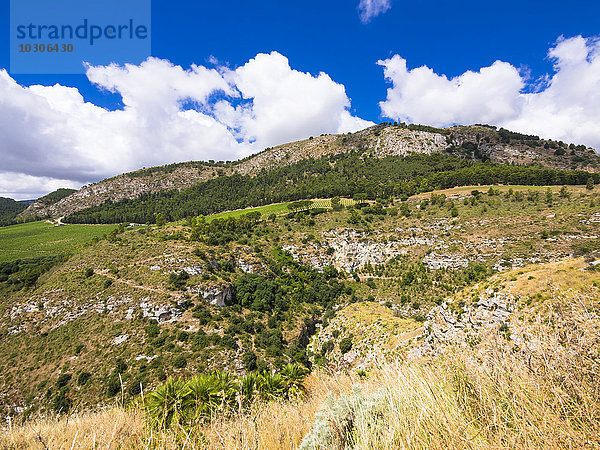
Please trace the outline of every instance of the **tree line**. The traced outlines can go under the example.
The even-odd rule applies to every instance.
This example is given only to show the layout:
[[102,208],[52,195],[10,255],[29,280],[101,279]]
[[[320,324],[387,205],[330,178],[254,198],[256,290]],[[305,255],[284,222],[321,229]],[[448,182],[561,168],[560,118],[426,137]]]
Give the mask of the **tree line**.
[[600,181],[600,174],[591,174],[582,170],[571,171],[554,169],[538,165],[507,165],[488,162],[474,162],[467,159],[445,154],[390,156],[383,158],[367,158],[359,151],[354,151],[344,154],[330,155],[317,159],[310,158],[287,166],[262,171],[253,177],[239,174],[218,177],[180,191],[175,190],[143,195],[137,198],[105,203],[75,213],[63,220],[69,223],[120,223],[124,222],[155,223],[158,215],[166,220],[174,220],[191,216],[208,215],[227,210],[253,207],[282,202],[294,202],[310,198],[352,197],[355,193],[365,193],[368,199],[387,198],[394,196],[404,198],[418,193],[459,186],[485,184],[560,185],[585,185],[591,176],[596,184]]

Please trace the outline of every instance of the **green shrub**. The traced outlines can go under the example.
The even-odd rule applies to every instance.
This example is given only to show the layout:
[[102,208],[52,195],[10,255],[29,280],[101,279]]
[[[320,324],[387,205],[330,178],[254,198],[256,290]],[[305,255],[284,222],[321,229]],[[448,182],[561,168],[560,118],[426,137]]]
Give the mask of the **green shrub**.
[[178,355],[173,361],[173,367],[178,368],[184,368],[187,364],[187,360],[185,356],[183,355]]
[[121,390],[121,385],[119,377],[115,375],[114,375],[109,378],[107,385],[107,395],[108,397],[112,397],[119,393]]
[[85,385],[92,375],[88,372],[86,371],[82,371],[78,376],[77,380],[77,384],[81,386]]
[[72,375],[70,374],[61,374],[58,378],[56,384],[57,389],[60,389],[64,387],[68,384],[72,377]]
[[340,341],[339,346],[341,353],[344,354],[351,350],[353,344],[352,343],[352,337],[349,336],[344,338]]
[[242,361],[247,371],[253,371],[257,369],[257,356],[255,352],[251,350],[247,350],[244,354],[242,358]]

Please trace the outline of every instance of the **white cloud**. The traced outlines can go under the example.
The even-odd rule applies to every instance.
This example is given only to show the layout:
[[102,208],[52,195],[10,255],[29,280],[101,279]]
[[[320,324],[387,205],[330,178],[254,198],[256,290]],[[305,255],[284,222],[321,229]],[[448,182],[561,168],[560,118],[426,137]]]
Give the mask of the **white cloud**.
[[386,100],[379,104],[383,115],[395,120],[441,126],[457,124],[488,123],[519,131],[570,142],[581,143],[600,149],[600,53],[599,39],[588,39],[579,36],[567,39],[561,38],[549,51],[548,55],[554,63],[554,73],[534,82],[530,85],[538,88],[532,93],[522,93],[528,81],[517,69],[508,63],[499,61],[476,72],[468,71],[457,77],[449,79],[444,75],[439,75],[426,66],[408,70],[405,60],[397,55],[377,63],[384,67],[384,75],[393,85],[388,90]]
[[48,193],[60,188],[76,188],[80,187],[79,183],[73,182],[69,180],[63,180],[46,177],[41,177],[33,176],[21,173],[7,172],[0,172],[0,196],[21,200],[34,199],[39,197],[41,193]]
[[373,18],[379,15],[384,13],[391,8],[391,0],[360,0],[358,8],[360,20],[364,23],[368,23]]
[[373,123],[350,116],[347,109],[351,105],[343,85],[336,83],[325,73],[314,76],[291,69],[287,58],[275,51],[270,54],[260,54],[243,66],[234,71],[226,73],[225,77],[239,90],[242,100],[249,100],[251,104],[242,104],[234,108],[229,104],[219,103],[217,107],[217,117],[229,126],[241,129],[238,137],[247,142],[256,141],[259,148],[301,139],[313,134],[353,131],[367,127]]
[[0,196],[11,194],[21,199],[47,194],[49,187],[78,185],[141,167],[188,160],[235,159],[280,143],[323,133],[353,131],[372,124],[351,115],[349,111],[350,101],[346,95],[344,87],[322,73],[317,76],[291,69],[287,59],[278,53],[260,54],[244,65],[234,70],[221,67],[213,69],[195,65],[186,70],[167,61],[151,58],[139,65],[88,67],[87,76],[98,88],[121,94],[124,106],[122,110],[110,111],[84,101],[77,89],[63,86],[20,86],[2,69],[0,73],[0,156],[3,162],[0,180]]

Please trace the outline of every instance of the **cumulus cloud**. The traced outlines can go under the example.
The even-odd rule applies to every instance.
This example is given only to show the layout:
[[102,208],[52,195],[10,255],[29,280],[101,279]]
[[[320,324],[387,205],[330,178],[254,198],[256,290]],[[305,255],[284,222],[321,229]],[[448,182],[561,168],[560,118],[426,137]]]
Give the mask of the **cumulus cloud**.
[[3,162],[0,174],[0,195],[12,195],[20,199],[39,196],[58,186],[71,187],[141,167],[190,160],[231,160],[259,151],[266,147],[316,134],[353,131],[372,124],[349,114],[350,102],[342,86],[323,73],[316,76],[292,69],[284,55],[275,52],[259,55],[237,69],[218,67],[214,69],[194,65],[187,70],[163,60],[151,58],[139,65],[116,65],[88,67],[87,77],[97,88],[120,94],[124,107],[112,112],[85,101],[77,89],[59,85],[22,87],[5,70],[0,71],[0,155]]
[[28,175],[23,173],[5,172],[0,171],[0,196],[21,200],[30,199],[35,199],[39,197],[41,193],[48,193],[60,188],[79,188],[81,184],[68,180],[55,179],[48,177],[41,177]]
[[384,13],[391,8],[391,0],[360,0],[358,8],[360,20],[364,23],[368,23],[375,17],[379,15]]
[[[530,81],[509,63],[498,61],[476,72],[468,71],[459,76],[452,78],[437,74],[427,66],[408,69],[406,60],[397,55],[377,63],[383,67],[385,78],[393,84],[388,90],[386,100],[380,103],[382,114],[390,119],[439,126],[448,126],[456,124],[488,123],[519,131],[570,142],[581,143],[600,149],[600,53],[600,40],[579,36],[567,39],[561,37],[547,54],[553,62],[555,72],[538,80]],[[530,93],[523,93],[526,86],[538,87]]]

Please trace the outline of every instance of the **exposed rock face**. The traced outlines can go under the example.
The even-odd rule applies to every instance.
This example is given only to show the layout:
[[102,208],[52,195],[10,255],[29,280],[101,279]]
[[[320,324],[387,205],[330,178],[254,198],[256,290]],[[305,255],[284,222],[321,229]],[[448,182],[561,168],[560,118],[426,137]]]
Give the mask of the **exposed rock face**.
[[49,206],[39,202],[35,202],[19,215],[20,218],[43,217],[49,216],[55,218],[66,216],[83,209],[99,205],[108,200],[116,202],[122,199],[131,199],[147,193],[154,193],[162,190],[177,189],[182,189],[213,177],[214,168],[206,166],[201,163],[188,163],[167,171],[147,171],[143,170],[116,176],[85,187],[74,193]]
[[370,134],[367,138],[368,148],[373,150],[375,156],[381,157],[393,155],[399,155],[404,156],[413,153],[420,153],[429,154],[442,151],[449,146],[444,135],[435,133],[420,131],[416,131],[400,128],[388,127],[383,129],[378,133]]
[[442,269],[451,269],[453,270],[467,267],[469,263],[468,259],[465,258],[459,255],[439,255],[433,252],[423,257],[423,264],[433,270]]
[[185,309],[182,303],[179,307],[175,307],[168,305],[154,305],[148,301],[144,301],[139,305],[142,312],[143,316],[148,318],[153,319],[160,323],[166,322],[175,321],[181,317]]
[[325,248],[313,243],[309,252],[294,245],[287,245],[283,246],[283,250],[289,251],[296,260],[303,262],[318,270],[322,271],[326,266],[331,265],[338,269],[350,272],[363,267],[367,264],[375,265],[384,263],[396,255],[406,253],[406,250],[398,248],[397,243],[393,242],[381,243],[383,242],[367,241],[363,242],[347,238],[340,237],[340,239],[328,242],[334,250],[332,254],[328,255]]
[[516,306],[516,298],[510,294],[495,292],[491,289],[487,289],[484,296],[482,296],[475,302],[462,308],[458,312],[450,307],[452,303],[448,300],[440,306],[433,308],[427,316],[423,331],[424,343],[412,351],[412,357],[428,353],[438,353],[443,351],[444,346],[452,344],[467,344],[471,341],[478,339],[481,333],[498,327],[509,322],[510,316]]
[[216,306],[223,307],[233,299],[234,293],[234,288],[230,285],[215,285],[208,287],[203,287],[187,288],[190,292],[199,294],[206,302],[212,305]]

